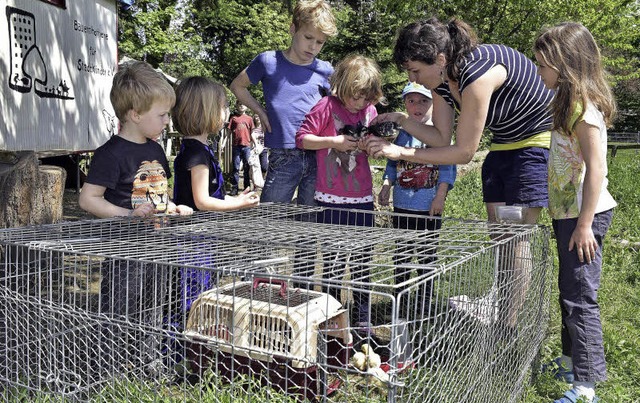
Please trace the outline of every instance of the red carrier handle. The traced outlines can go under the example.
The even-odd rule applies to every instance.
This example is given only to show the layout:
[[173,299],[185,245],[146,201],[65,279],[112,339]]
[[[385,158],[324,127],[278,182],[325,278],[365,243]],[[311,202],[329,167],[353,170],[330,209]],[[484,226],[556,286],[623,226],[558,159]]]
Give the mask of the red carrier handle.
[[284,280],[265,278],[258,277],[253,280],[253,289],[257,289],[258,288],[260,284],[268,283],[269,284],[278,284],[281,286],[279,292],[280,296],[284,299],[286,299],[287,293],[287,284],[285,280]]

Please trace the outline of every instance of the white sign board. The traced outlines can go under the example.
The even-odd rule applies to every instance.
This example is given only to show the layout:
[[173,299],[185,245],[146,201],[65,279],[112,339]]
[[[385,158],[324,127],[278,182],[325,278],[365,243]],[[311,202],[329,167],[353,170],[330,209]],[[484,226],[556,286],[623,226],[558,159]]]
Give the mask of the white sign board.
[[113,132],[117,121],[109,100],[112,79],[117,67],[117,16],[115,0],[71,0],[66,2],[66,9],[38,0],[0,0],[4,12],[0,17],[0,77],[2,92],[0,100],[0,150],[18,151],[23,150],[45,151],[56,150],[79,151],[95,149],[107,140]]

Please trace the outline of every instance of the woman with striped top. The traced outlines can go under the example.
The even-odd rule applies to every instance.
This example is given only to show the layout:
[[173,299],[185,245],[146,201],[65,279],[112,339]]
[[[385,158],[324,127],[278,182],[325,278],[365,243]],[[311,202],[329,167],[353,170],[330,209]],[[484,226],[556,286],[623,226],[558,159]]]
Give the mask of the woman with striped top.
[[[442,164],[467,164],[476,152],[484,130],[488,129],[493,134],[490,149],[482,168],[483,196],[489,220],[496,221],[495,207],[501,205],[517,205],[527,207],[524,219],[526,223],[535,223],[541,210],[548,203],[547,180],[547,166],[551,119],[548,107],[554,92],[546,88],[537,73],[535,64],[520,52],[503,45],[478,44],[474,31],[463,21],[454,18],[445,24],[435,18],[410,24],[400,31],[394,50],[394,60],[399,67],[407,70],[410,81],[418,82],[433,92],[433,127],[410,120],[404,113],[398,112],[380,115],[375,121],[391,120],[399,123],[407,132],[433,148],[399,147],[373,135],[364,140],[369,155],[419,163]],[[452,145],[454,130],[456,139]]]

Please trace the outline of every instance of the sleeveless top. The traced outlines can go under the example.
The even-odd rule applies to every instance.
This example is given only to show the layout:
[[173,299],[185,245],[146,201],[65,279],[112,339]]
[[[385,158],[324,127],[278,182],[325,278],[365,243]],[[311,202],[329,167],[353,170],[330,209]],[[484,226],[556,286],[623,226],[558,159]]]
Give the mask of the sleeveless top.
[[[547,90],[538,74],[535,64],[523,54],[507,46],[488,44],[479,46],[467,56],[466,61],[460,72],[459,83],[460,94],[464,92],[465,88],[483,75],[494,66],[501,65],[506,68],[507,76],[505,83],[491,96],[485,127],[489,129],[493,135],[492,143],[507,144],[518,142],[550,130],[552,121],[548,106],[554,95],[553,91]],[[450,105],[459,112],[460,106],[450,93],[449,85],[445,82],[433,90]]]
[[189,138],[183,138],[181,144],[180,150],[174,161],[174,169],[175,173],[174,186],[174,203],[187,205],[197,211],[193,195],[191,176],[191,169],[198,165],[205,165],[209,170],[209,177],[208,192],[210,197],[224,200],[225,194],[223,174],[214,151],[210,146],[206,145],[195,139]]

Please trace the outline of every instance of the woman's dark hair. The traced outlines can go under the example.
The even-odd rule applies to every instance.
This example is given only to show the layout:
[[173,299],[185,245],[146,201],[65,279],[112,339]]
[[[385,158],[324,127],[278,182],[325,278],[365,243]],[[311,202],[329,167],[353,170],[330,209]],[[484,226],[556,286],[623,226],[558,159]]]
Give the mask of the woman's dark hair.
[[433,17],[427,20],[411,23],[400,30],[395,45],[393,55],[394,61],[399,68],[403,68],[407,61],[419,61],[428,64],[434,64],[439,53],[443,53],[447,60],[447,74],[452,79],[457,80],[461,68],[467,55],[476,48],[478,43],[476,34],[470,26],[461,20],[453,18],[446,25]]

